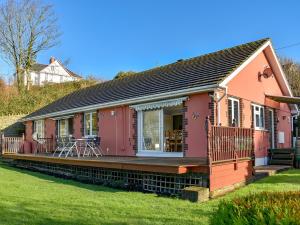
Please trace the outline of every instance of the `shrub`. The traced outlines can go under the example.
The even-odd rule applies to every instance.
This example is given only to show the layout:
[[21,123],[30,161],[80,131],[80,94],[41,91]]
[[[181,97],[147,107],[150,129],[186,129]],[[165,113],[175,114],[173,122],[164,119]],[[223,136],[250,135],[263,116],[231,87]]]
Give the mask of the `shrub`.
[[254,225],[261,225],[265,224],[272,225],[289,225],[300,224],[300,191],[296,192],[264,192],[234,199],[231,201],[222,201],[219,205],[218,209],[212,219],[212,224],[215,225],[231,224],[236,225],[245,225],[249,224]]

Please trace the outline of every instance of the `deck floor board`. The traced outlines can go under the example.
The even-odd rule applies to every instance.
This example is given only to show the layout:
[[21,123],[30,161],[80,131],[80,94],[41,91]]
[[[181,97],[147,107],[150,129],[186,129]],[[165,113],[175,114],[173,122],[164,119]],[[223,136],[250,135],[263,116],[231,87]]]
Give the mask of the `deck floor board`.
[[64,164],[73,165],[86,166],[97,167],[110,168],[123,169],[144,171],[155,172],[174,173],[179,174],[186,173],[192,171],[203,172],[207,172],[208,165],[207,158],[175,158],[153,157],[144,157],[112,156],[92,157],[70,157],[66,158],[62,157],[54,157],[49,154],[7,154],[2,156],[5,158],[19,160],[23,160],[44,162],[48,162]]

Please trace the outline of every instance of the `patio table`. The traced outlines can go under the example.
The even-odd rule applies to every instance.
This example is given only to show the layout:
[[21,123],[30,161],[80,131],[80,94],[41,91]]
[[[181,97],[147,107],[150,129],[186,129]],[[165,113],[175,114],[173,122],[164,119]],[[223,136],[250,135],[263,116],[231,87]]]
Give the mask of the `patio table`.
[[[75,154],[76,152],[78,159],[81,155],[84,156],[82,157],[95,155],[97,157],[102,155],[99,149],[95,146],[94,139],[96,138],[90,137],[84,137],[82,138],[74,139],[68,143],[65,149],[66,154],[65,157],[66,158],[70,155],[74,156],[73,155],[75,150]],[[61,155],[60,153],[59,158]]]

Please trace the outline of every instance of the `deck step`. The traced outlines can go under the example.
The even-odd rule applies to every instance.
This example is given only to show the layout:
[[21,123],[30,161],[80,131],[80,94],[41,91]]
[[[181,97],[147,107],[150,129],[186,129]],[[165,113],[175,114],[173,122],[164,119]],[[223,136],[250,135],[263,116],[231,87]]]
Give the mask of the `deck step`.
[[290,154],[295,153],[295,149],[293,148],[285,148],[281,149],[269,149],[269,152],[272,154]]
[[272,157],[272,159],[288,159],[293,160],[293,158],[294,158],[292,154],[273,154]]
[[293,165],[293,159],[271,159],[269,163],[271,165]]

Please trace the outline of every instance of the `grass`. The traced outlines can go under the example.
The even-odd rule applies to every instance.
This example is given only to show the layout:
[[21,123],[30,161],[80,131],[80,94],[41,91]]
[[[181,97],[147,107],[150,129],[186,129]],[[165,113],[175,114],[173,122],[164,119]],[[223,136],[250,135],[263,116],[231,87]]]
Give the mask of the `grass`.
[[250,193],[265,191],[287,191],[300,190],[300,170],[290,170],[264,179],[240,189],[221,198],[215,199],[205,203],[193,203],[183,200],[164,197],[159,197],[154,194],[146,194],[134,192],[129,192],[93,185],[82,184],[74,181],[61,179],[52,177],[38,173],[12,168],[0,163],[0,224],[44,224],[75,224],[154,224],[208,224],[212,215],[215,211],[220,200],[246,195]]

